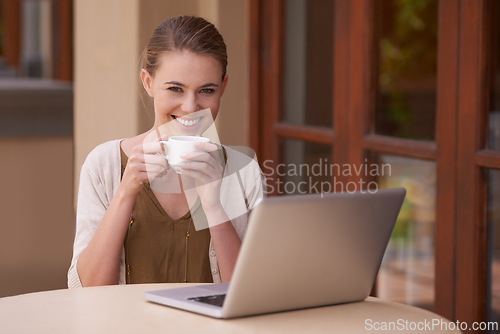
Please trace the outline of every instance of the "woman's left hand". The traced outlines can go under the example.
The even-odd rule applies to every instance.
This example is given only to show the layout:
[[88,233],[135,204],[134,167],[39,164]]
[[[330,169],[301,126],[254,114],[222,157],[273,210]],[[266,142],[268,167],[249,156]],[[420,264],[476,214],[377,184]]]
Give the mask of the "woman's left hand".
[[200,151],[194,151],[185,153],[180,157],[185,160],[179,165],[182,178],[183,186],[187,196],[191,195],[189,190],[193,188],[191,185],[193,185],[201,201],[201,203],[205,211],[215,210],[220,208],[221,204],[220,197],[220,188],[224,170],[221,157],[220,147],[213,143],[209,142],[198,142],[193,145]]

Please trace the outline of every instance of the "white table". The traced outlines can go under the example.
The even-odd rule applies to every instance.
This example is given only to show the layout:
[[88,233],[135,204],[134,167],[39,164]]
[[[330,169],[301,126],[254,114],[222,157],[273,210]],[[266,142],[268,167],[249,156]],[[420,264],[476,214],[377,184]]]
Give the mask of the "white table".
[[[409,322],[415,324],[436,321],[448,322],[432,312],[401,304],[370,297],[362,302],[279,313],[228,320],[215,319],[147,302],[143,297],[144,291],[177,287],[186,284],[139,284],[141,285],[112,286],[49,291],[22,295],[12,297],[0,298],[0,333],[50,333],[121,334],[132,333],[136,334],[159,333],[317,333],[339,333],[343,334],[382,333],[376,328],[391,321]],[[461,333],[457,331],[441,331],[439,327],[429,331],[410,330],[390,331],[390,333]]]

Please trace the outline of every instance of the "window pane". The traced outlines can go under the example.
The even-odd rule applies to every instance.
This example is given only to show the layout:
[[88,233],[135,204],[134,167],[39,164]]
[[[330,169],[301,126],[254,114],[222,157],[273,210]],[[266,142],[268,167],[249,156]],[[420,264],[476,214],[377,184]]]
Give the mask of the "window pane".
[[500,5],[497,0],[489,3],[493,6],[490,12],[491,17],[490,21],[492,30],[490,35],[491,37],[489,50],[491,51],[488,60],[489,64],[485,67],[490,70],[490,96],[488,137],[486,142],[489,149],[500,150],[500,44]]
[[21,32],[22,32],[20,68],[21,75],[26,77],[49,78],[53,77],[52,68],[52,12],[52,2],[48,1],[26,1],[22,1],[22,13]]
[[394,156],[373,154],[372,161],[384,165],[388,164],[391,166],[390,173],[381,174],[378,179],[379,188],[405,187],[407,191],[406,197],[394,229],[379,272],[378,281],[378,296],[381,297],[431,310],[434,308],[434,247],[435,213],[436,170],[434,162]]
[[376,6],[375,27],[377,32],[376,45],[379,54],[378,67],[375,121],[375,132],[380,134],[412,139],[429,140],[434,140],[436,104],[437,33],[438,1],[430,0],[399,1],[395,0],[379,0],[374,2]]
[[289,0],[285,2],[284,63],[284,107],[283,120],[290,123],[332,127],[333,61],[333,0],[317,0],[313,1],[301,0]]
[[277,169],[272,177],[277,177],[281,180],[276,185],[276,190],[278,195],[304,194],[311,193],[326,193],[332,191],[331,181],[332,177],[326,169],[325,166],[330,164],[331,158],[331,150],[330,146],[302,141],[293,139],[285,139],[283,142],[283,163],[278,165]]
[[489,261],[488,272],[489,276],[488,283],[488,301],[487,310],[488,321],[494,321],[500,324],[500,171],[494,170],[490,170],[488,173],[488,212],[488,255]]

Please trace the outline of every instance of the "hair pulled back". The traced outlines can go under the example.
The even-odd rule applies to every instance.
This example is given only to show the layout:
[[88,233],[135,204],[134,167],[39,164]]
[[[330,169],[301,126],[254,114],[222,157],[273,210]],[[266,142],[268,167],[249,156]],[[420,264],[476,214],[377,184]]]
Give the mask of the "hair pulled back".
[[180,51],[187,50],[200,55],[206,55],[211,56],[217,60],[222,66],[222,79],[226,76],[227,56],[226,46],[222,36],[213,24],[200,17],[190,16],[180,16],[166,19],[155,29],[151,38],[144,52],[142,68],[146,70],[150,75],[154,76],[159,64],[159,58],[163,52],[170,51]]

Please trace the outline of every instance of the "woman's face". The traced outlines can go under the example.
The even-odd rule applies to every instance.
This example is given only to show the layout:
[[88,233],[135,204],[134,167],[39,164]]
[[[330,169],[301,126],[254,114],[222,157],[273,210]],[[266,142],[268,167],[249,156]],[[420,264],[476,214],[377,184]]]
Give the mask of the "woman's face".
[[214,57],[197,54],[186,50],[165,52],[160,58],[156,72],[153,77],[146,71],[142,69],[141,76],[144,87],[154,101],[155,121],[154,126],[162,129],[161,133],[168,136],[179,135],[201,135],[214,121],[219,109],[221,97],[227,84],[227,75],[222,81],[222,66]]

